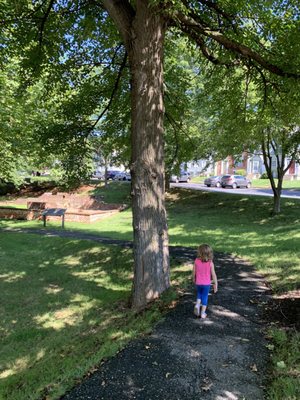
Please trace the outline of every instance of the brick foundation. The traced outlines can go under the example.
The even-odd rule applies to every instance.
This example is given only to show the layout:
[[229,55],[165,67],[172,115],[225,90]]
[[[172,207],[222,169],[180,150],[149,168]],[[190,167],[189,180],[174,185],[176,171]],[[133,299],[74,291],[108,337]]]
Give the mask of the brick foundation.
[[[38,197],[18,199],[17,203],[22,204],[27,204],[27,209],[15,208],[10,207],[9,201],[0,203],[6,208],[0,208],[0,219],[10,219],[29,220],[38,219],[42,220],[42,211],[48,208],[63,208],[67,209],[65,216],[65,222],[76,222],[91,223],[116,213],[124,209],[124,205],[118,204],[107,204],[103,202],[101,198],[92,196],[65,193],[61,192],[54,194],[50,193],[45,193]],[[46,220],[61,220],[61,217],[49,216]],[[16,201],[12,201],[11,202],[16,203]]]

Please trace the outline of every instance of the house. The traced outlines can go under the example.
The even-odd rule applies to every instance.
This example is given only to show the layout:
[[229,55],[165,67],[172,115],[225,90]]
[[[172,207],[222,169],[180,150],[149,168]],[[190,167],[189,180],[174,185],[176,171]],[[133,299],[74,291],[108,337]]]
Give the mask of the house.
[[[246,175],[251,178],[259,178],[262,174],[266,173],[266,171],[263,160],[263,156],[258,152],[251,154],[244,152],[240,159],[236,159],[232,156],[228,156],[225,160],[222,160],[215,162],[214,169],[214,174],[219,175],[229,174],[233,174],[237,171],[241,170],[245,171]],[[285,175],[285,179],[289,179],[291,180],[296,179],[300,179],[300,164],[293,161],[291,165]],[[272,160],[272,166],[273,176],[276,177],[277,175],[277,159],[273,153]],[[285,165],[289,164],[289,159],[285,159]]]

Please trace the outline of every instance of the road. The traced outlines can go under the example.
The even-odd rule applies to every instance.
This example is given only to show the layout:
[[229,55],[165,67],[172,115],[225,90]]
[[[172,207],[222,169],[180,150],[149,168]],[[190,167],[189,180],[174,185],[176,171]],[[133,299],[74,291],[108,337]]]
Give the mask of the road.
[[[241,188],[234,189],[228,188],[222,189],[224,188],[207,187],[203,184],[191,183],[171,183],[171,187],[181,187],[189,189],[223,193],[238,194],[247,195],[266,196],[273,197],[273,193],[271,189],[260,188],[240,189]],[[300,200],[300,190],[295,190],[289,189],[291,190],[282,190],[281,198],[290,198]]]

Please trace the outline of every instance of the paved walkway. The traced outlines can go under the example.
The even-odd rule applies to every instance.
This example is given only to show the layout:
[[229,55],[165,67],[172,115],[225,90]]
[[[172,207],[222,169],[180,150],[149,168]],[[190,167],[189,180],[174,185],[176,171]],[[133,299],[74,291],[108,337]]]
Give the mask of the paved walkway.
[[[222,400],[264,400],[264,381],[268,359],[268,354],[263,333],[264,323],[262,318],[260,305],[267,297],[267,289],[261,277],[257,275],[252,267],[240,259],[222,254],[216,254],[215,262],[219,283],[219,292],[210,296],[207,319],[203,320],[196,318],[193,314],[193,304],[195,296],[193,288],[187,291],[182,297],[175,308],[166,315],[165,319],[158,324],[150,335],[133,341],[123,350],[99,367],[99,369],[63,397],[62,400],[125,400],[129,399],[148,400],[188,400],[199,399]],[[115,244],[131,245],[131,243],[102,238],[92,235],[87,235],[68,232],[41,231],[37,233],[81,238]],[[171,255],[192,261],[195,255],[194,249],[170,247]]]

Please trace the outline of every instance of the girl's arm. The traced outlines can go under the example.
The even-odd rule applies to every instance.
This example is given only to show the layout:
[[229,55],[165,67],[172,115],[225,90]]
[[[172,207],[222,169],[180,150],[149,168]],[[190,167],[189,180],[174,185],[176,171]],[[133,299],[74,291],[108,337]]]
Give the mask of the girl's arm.
[[195,263],[194,261],[193,270],[193,277],[192,275],[193,283],[197,282],[196,281],[196,268]]
[[215,271],[214,264],[212,261],[211,266],[211,273],[213,282],[213,286],[214,292],[215,294],[218,290],[218,284],[217,277]]

